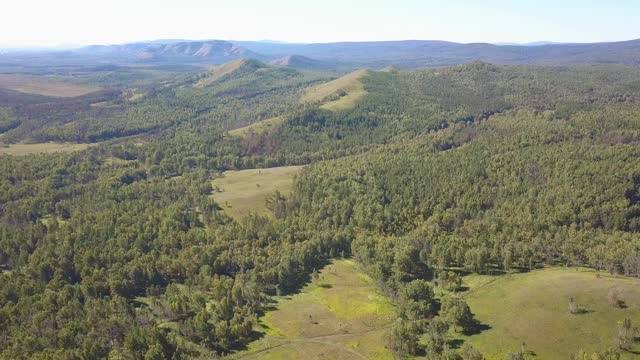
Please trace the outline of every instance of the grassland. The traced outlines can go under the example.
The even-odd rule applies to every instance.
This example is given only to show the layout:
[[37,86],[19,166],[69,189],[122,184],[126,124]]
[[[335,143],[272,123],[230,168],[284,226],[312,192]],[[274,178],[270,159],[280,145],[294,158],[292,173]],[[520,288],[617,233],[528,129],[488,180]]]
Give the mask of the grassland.
[[42,76],[21,75],[9,74],[0,74],[0,88],[3,88],[20,92],[55,97],[75,97],[87,94],[99,90],[99,87],[75,84],[57,79],[53,79]]
[[319,103],[321,108],[333,111],[337,111],[349,109],[354,107],[357,101],[367,94],[367,93],[360,79],[368,74],[368,70],[358,70],[337,79],[311,88],[306,91],[302,98],[302,102],[311,103]]
[[91,144],[65,143],[49,142],[47,143],[41,143],[29,144],[25,143],[13,144],[0,144],[0,156],[5,155],[23,156],[32,154],[36,154],[47,153],[45,154],[82,150],[87,148]]
[[278,125],[285,121],[285,116],[280,116],[260,121],[250,125],[240,128],[229,131],[228,133],[230,136],[241,137],[245,137],[251,132],[256,134],[260,134],[268,132]]
[[240,218],[247,215],[252,212],[264,215],[269,214],[266,203],[267,198],[277,190],[285,194],[291,190],[294,176],[302,169],[302,166],[290,166],[286,167],[281,167],[265,169],[255,169],[236,171],[228,171],[224,173],[222,177],[214,180],[213,185],[217,190],[212,195],[216,201],[230,215],[236,218]]
[[351,260],[337,260],[320,271],[318,276],[299,293],[292,296],[282,297],[278,299],[274,310],[270,311],[262,318],[260,330],[266,334],[263,338],[251,344],[248,350],[234,355],[232,359],[303,359],[307,360],[322,359],[393,359],[392,354],[385,348],[385,334],[394,317],[393,307],[387,298],[377,293],[373,281],[359,270],[355,262]]
[[[569,355],[582,349],[586,351],[601,351],[612,345],[617,328],[617,322],[629,317],[636,325],[640,325],[640,281],[635,279],[611,276],[585,269],[567,268],[549,268],[522,274],[513,274],[497,277],[474,275],[465,278],[465,283],[470,289],[465,297],[476,317],[481,322],[491,328],[465,339],[470,342],[485,354],[487,359],[502,359],[507,352],[519,350],[522,343],[526,343],[526,349],[540,359],[567,359]],[[607,297],[609,291],[616,291],[625,303],[625,308],[617,308],[609,304]],[[584,310],[582,314],[571,315],[568,310],[568,297],[574,297],[579,307]],[[637,354],[624,353],[623,359],[639,358]]]

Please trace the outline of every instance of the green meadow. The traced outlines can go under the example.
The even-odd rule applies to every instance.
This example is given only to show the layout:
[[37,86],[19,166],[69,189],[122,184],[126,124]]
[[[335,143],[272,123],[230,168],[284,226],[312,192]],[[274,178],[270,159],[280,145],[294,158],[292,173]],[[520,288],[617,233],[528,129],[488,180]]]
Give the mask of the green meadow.
[[266,199],[276,191],[286,194],[291,190],[294,176],[304,167],[300,166],[286,166],[282,167],[259,169],[254,169],[224,172],[222,177],[213,181],[214,189],[213,197],[220,206],[230,215],[236,218],[240,218],[251,213],[256,213],[265,215],[270,213],[266,206]]
[[[615,276],[582,268],[547,268],[526,273],[511,274],[498,277],[472,275],[465,278],[465,283],[470,289],[465,297],[477,320],[489,329],[464,339],[480,349],[487,359],[503,359],[505,353],[519,351],[522,344],[531,356],[538,359],[568,359],[569,355],[582,350],[589,352],[601,351],[612,345],[618,322],[626,318],[631,319],[636,326],[640,324],[640,280]],[[608,300],[610,292],[615,292],[624,305],[618,308],[610,304]],[[568,306],[570,296],[574,298],[581,312],[577,314],[570,314]],[[636,354],[623,352],[622,359],[638,358]]]
[[33,154],[46,154],[63,152],[83,150],[90,146],[90,144],[68,143],[48,142],[46,143],[35,143],[31,144],[27,143],[9,144],[4,144],[0,143],[0,156],[5,155],[23,156]]
[[359,269],[357,264],[351,260],[336,260],[317,273],[319,275],[295,295],[278,297],[273,307],[261,319],[259,329],[265,336],[250,345],[248,350],[234,355],[232,359],[303,359],[307,360],[324,359],[393,359],[393,355],[386,347],[386,332],[394,320],[394,309],[389,299],[378,293],[373,281]]

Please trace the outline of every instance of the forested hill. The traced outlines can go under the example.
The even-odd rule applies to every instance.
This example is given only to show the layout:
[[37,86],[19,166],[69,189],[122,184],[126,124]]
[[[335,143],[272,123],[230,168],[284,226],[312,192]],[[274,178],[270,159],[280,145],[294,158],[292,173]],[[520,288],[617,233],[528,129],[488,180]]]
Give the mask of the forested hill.
[[[460,274],[495,274],[556,265],[589,267],[640,277],[640,68],[620,65],[546,67],[536,66],[506,66],[475,62],[459,66],[418,70],[359,71],[348,75],[293,69],[243,59],[195,73],[143,74],[129,85],[112,77],[100,78],[118,85],[77,97],[61,98],[7,91],[0,94],[0,140],[6,143],[57,140],[86,142],[86,150],[48,155],[0,156],[0,359],[98,358],[167,359],[213,358],[241,350],[258,337],[256,324],[277,297],[295,292],[330,259],[353,256],[397,306],[397,320],[389,330],[388,348],[400,355],[426,354],[432,358],[461,359],[463,355],[446,344],[461,343],[457,331],[477,331],[466,302],[456,295]],[[307,165],[295,182],[291,194],[274,193],[265,204],[271,215],[232,219],[215,200],[212,182],[227,170],[284,166]],[[579,352],[568,344],[566,354]]]

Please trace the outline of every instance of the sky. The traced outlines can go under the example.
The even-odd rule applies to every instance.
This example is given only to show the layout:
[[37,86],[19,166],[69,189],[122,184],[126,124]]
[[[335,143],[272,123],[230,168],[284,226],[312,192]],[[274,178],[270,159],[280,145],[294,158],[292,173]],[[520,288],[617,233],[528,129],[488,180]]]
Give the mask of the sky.
[[323,42],[421,39],[463,42],[529,42],[538,41],[583,42],[618,41],[640,38],[640,4],[637,0],[374,0],[99,0],[3,0],[0,15],[0,46],[42,46],[108,44],[160,39],[177,39],[274,40],[292,42]]

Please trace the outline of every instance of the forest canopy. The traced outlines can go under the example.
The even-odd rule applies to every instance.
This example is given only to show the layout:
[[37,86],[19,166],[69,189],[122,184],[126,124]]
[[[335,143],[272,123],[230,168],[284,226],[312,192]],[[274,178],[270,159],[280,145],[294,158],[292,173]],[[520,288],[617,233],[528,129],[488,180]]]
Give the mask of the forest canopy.
[[[198,87],[211,73],[181,74],[134,88],[116,87],[70,99],[57,99],[6,92],[0,93],[0,141],[6,142],[76,141],[96,144],[83,151],[56,154],[0,157],[0,357],[9,359],[46,358],[91,358],[176,359],[221,356],[244,347],[255,338],[254,327],[273,296],[295,292],[313,272],[334,257],[354,257],[397,304],[399,324],[393,328],[392,349],[403,354],[445,354],[444,335],[449,328],[462,332],[473,330],[473,317],[462,298],[435,296],[436,283],[454,292],[460,281],[452,270],[483,274],[515,270],[526,271],[547,265],[585,266],[640,278],[640,69],[614,65],[557,67],[498,66],[480,62],[430,70],[371,72],[360,80],[367,92],[353,107],[332,111],[299,101],[307,87],[336,78],[338,74],[285,69],[247,61],[239,69]],[[291,195],[274,194],[267,200],[271,216],[252,215],[235,221],[211,198],[212,182],[222,171],[308,164],[295,181]],[[273,117],[284,118],[267,131],[230,136],[227,131]],[[426,345],[416,341],[418,334],[428,337]]]

